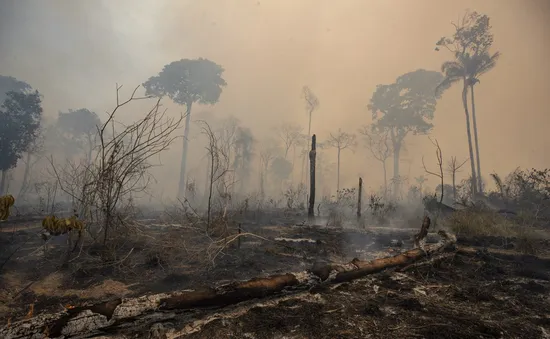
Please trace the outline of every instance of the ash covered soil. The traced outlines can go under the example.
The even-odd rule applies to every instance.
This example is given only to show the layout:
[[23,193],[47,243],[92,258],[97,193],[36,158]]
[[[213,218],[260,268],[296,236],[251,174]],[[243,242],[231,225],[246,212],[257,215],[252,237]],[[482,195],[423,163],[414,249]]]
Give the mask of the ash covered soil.
[[[185,324],[177,317],[162,327],[180,329],[188,325],[180,337],[199,338],[536,338],[550,338],[550,243],[541,239],[537,256],[521,254],[515,250],[513,241],[496,238],[459,238],[458,251],[448,253],[436,261],[425,261],[401,271],[391,270],[351,282],[293,294],[252,301],[222,309],[201,311],[193,324]],[[243,237],[239,248],[234,243],[216,258],[214,267],[199,261],[177,264],[152,261],[122,270],[114,265],[83,270],[60,270],[56,260],[46,260],[39,249],[41,242],[37,225],[29,224],[2,236],[3,253],[15,253],[4,265],[0,279],[0,320],[2,324],[23,319],[33,304],[33,314],[62,311],[65,305],[74,305],[111,299],[178,290],[273,274],[305,270],[320,262],[347,262],[354,258],[371,259],[390,256],[410,248],[413,229],[372,228],[364,231],[301,226],[250,226],[245,230],[262,237]],[[47,253],[52,259],[63,252],[64,244],[58,244]],[[144,334],[125,330],[130,337],[140,337]],[[140,247],[134,244],[132,255],[139,255]]]

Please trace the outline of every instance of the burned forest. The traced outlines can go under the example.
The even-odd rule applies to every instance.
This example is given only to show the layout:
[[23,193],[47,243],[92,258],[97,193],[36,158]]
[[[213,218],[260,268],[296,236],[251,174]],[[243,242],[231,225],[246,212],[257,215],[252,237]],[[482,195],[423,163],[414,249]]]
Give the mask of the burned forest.
[[214,0],[193,3],[163,0],[135,2],[6,1],[0,5],[0,338],[198,338],[308,339],[313,338],[550,338],[550,160],[544,147],[548,142],[548,53],[541,41],[550,41],[550,7],[543,1],[351,1],[345,4],[307,1],[237,1],[230,6]]

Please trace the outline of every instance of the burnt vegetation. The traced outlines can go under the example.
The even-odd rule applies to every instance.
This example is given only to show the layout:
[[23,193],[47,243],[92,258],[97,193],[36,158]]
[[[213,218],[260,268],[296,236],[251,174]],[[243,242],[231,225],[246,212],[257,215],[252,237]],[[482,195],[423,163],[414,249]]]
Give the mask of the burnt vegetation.
[[[436,50],[449,56],[439,71],[417,69],[397,77],[393,83],[378,85],[365,101],[365,122],[357,131],[316,131],[316,114],[324,102],[309,86],[302,87],[303,124],[283,122],[269,134],[260,134],[232,115],[223,117],[195,110],[200,105],[216,105],[227,85],[223,67],[207,59],[184,59],[167,64],[161,71],[130,91],[117,84],[111,109],[102,115],[85,108],[70,109],[49,120],[42,111],[42,95],[26,82],[0,75],[0,196],[0,338],[83,338],[103,335],[110,338],[284,338],[543,338],[550,334],[549,302],[550,280],[550,169],[519,169],[509,174],[482,173],[474,94],[480,76],[494,68],[501,53],[491,51],[493,39],[488,15],[468,11],[452,28],[451,35],[438,40]],[[463,160],[448,154],[431,134],[439,100],[453,84],[462,84],[460,113],[464,112],[469,159]],[[160,158],[164,151],[183,143],[176,199],[163,199],[151,169],[162,165]],[[425,175],[410,180],[400,166],[409,140],[429,137],[434,151],[421,158]],[[354,187],[344,187],[340,176],[350,158],[368,158],[371,168],[381,166],[383,177],[373,179],[368,169],[353,179]],[[181,114],[167,110],[162,103],[170,101],[185,108]],[[373,182],[383,183],[377,190],[369,186]],[[122,116],[132,111],[130,122]],[[466,179],[458,179],[468,167]],[[436,183],[428,189],[425,182]]]

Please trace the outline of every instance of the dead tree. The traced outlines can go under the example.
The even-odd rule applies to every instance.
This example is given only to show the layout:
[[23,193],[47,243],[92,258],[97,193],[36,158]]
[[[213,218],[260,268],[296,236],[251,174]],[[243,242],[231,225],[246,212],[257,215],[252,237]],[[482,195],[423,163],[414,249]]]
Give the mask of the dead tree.
[[466,164],[469,160],[470,159],[467,159],[460,164],[457,163],[457,158],[454,156],[452,156],[450,161],[448,162],[447,167],[447,172],[451,174],[452,181],[453,195],[453,201],[457,200],[456,179],[456,175],[460,170],[461,167]]
[[359,219],[361,218],[362,206],[362,199],[363,181],[361,177],[359,179],[358,189],[358,193],[357,212],[357,218]]
[[431,221],[429,217],[425,215],[420,231],[414,237],[414,244],[416,248],[422,248],[423,250],[424,245],[424,241],[428,234]]
[[309,198],[308,213],[308,217],[311,221],[314,220],[314,215],[315,193],[315,189],[316,157],[316,136],[315,133],[312,137],[311,146],[311,150],[309,154],[310,166],[310,191]]
[[437,177],[440,179],[441,191],[439,202],[440,206],[442,204],[444,196],[444,177],[442,152],[437,140],[437,139],[433,140],[429,138],[432,143],[436,148],[436,152],[435,150],[439,171],[438,173],[428,170],[424,162],[424,157],[422,157],[422,162],[424,170],[429,174]]
[[393,150],[391,142],[388,131],[380,131],[376,129],[373,130],[371,126],[364,126],[358,131],[365,137],[366,146],[370,151],[372,156],[382,164],[384,177],[384,198],[387,198],[388,186],[387,173],[386,162],[393,154]]
[[[284,144],[284,156],[287,160],[290,148],[295,147],[299,142],[303,135],[302,133],[303,129],[301,126],[288,123],[283,123],[277,130],[277,134]],[[292,163],[294,167],[294,158]]]
[[135,88],[129,98],[123,101],[119,97],[121,86],[116,86],[116,106],[108,115],[107,119],[102,125],[97,127],[97,135],[99,143],[95,159],[90,163],[80,168],[77,177],[79,189],[75,191],[72,182],[67,182],[67,178],[62,171],[58,171],[52,160],[52,167],[62,190],[73,198],[79,207],[75,209],[80,218],[86,219],[91,217],[91,208],[101,213],[99,222],[103,233],[103,244],[105,245],[113,227],[121,223],[123,219],[119,213],[123,208],[122,203],[131,202],[132,193],[142,192],[147,188],[150,178],[148,170],[152,166],[150,159],[167,149],[179,136],[174,135],[175,131],[180,128],[184,116],[168,117],[165,110],[161,110],[160,99],[156,100],[144,117],[128,125],[123,124],[117,121],[117,114],[121,108],[135,101],[150,98],[148,97],[136,97],[136,92],[141,86]]
[[[198,123],[202,124],[202,133],[209,139],[206,148],[208,153],[210,169],[209,170],[207,216],[206,231],[211,232],[212,207],[213,191],[214,187],[218,182],[220,180],[224,178],[229,170],[229,162],[230,162],[228,154],[226,153],[227,149],[220,140],[220,136],[215,133],[207,122],[203,121],[198,121]],[[222,189],[222,193],[224,193]]]
[[425,171],[429,174],[438,177],[440,180],[441,192],[437,210],[434,220],[434,227],[437,222],[438,218],[441,213],[442,205],[443,207],[444,189],[444,177],[443,162],[442,151],[438,143],[437,139],[433,140],[429,138],[432,143],[436,148],[436,155],[439,171],[438,173],[428,170],[424,162],[424,157],[422,157],[422,163]]

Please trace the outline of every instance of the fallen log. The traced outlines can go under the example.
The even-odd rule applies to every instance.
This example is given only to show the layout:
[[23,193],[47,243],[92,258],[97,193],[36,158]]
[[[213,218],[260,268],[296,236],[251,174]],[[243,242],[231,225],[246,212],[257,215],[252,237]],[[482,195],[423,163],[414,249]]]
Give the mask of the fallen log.
[[97,304],[74,307],[55,314],[42,314],[32,318],[13,323],[0,329],[0,337],[8,339],[25,338],[63,338],[86,337],[103,333],[120,334],[130,331],[134,333],[140,329],[147,331],[153,324],[171,319],[188,317],[194,309],[219,308],[249,300],[280,294],[309,289],[320,285],[350,281],[390,268],[406,266],[420,259],[442,251],[456,242],[456,236],[440,231],[441,240],[435,244],[428,245],[421,249],[414,249],[389,257],[366,261],[355,259],[345,264],[335,264],[317,265],[310,270],[252,279],[247,281],[240,281],[218,286],[151,295],[134,298],[121,298]]

